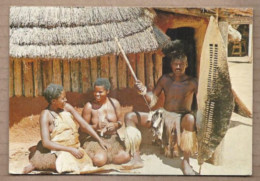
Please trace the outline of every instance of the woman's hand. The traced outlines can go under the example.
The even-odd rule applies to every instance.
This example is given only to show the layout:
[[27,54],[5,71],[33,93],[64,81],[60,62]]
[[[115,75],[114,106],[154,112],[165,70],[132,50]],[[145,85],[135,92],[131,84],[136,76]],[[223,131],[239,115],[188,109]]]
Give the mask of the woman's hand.
[[107,124],[107,131],[112,132],[117,130],[117,128],[116,124],[119,124],[116,122],[111,122]]
[[81,159],[84,155],[85,154],[78,149],[76,148],[71,148],[69,152],[76,158],[79,159]]
[[107,121],[99,121],[99,125],[100,129],[102,129],[106,127],[107,125]]
[[100,139],[99,143],[102,148],[107,151],[107,150],[111,148],[111,146],[103,141],[104,140]]

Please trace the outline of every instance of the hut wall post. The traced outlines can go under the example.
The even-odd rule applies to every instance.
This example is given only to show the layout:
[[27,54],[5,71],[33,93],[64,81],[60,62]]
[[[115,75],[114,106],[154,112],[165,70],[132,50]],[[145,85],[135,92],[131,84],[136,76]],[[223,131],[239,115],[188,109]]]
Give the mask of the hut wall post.
[[89,59],[84,59],[80,61],[81,67],[80,65],[81,73],[82,88],[82,92],[85,93],[91,88],[91,83],[90,68],[90,63]]
[[111,85],[111,89],[116,89],[117,87],[117,62],[116,57],[115,55],[111,55],[110,57],[109,55],[109,65],[110,63],[109,70],[109,78]]
[[62,81],[61,76],[62,78],[61,71],[61,64],[60,59],[53,59],[53,78],[52,76],[53,81],[52,82],[56,84],[62,85]]
[[91,87],[95,86],[94,85],[94,81],[95,82],[98,76],[98,69],[97,58],[92,58],[90,59],[91,71],[91,82],[92,86]]
[[37,65],[38,69],[37,73],[38,81],[38,95],[43,95],[43,90],[44,92],[43,87],[43,80],[42,76],[43,78],[42,71],[42,61],[41,60],[37,60]]
[[39,91],[38,82],[39,81],[38,78],[38,72],[40,72],[40,69],[38,69],[38,60],[36,59],[34,59],[33,64],[33,78],[34,86],[34,90],[33,94],[35,98],[36,97],[39,95]]
[[71,88],[70,83],[70,69],[69,60],[63,60],[62,64],[63,66],[63,85],[64,89],[66,92],[71,91],[70,86]]
[[118,87],[119,89],[126,88],[127,86],[127,69],[128,71],[126,64],[126,63],[122,55],[119,55],[118,60],[118,76],[119,74],[118,79]]
[[13,58],[9,58],[9,97],[13,97],[14,95],[14,60]]
[[154,88],[154,84],[153,71],[153,64],[152,53],[146,53],[145,55],[145,59],[146,75],[146,82],[147,88],[151,90],[152,89]]
[[103,78],[109,78],[109,61],[108,56],[101,56],[100,59],[101,70],[99,71],[101,71],[100,76]]
[[23,82],[24,96],[27,97],[33,97],[33,68],[32,64],[33,65],[32,61],[27,59],[23,59],[22,65],[23,67]]
[[71,65],[70,64],[71,68],[71,88],[72,92],[80,92],[80,88],[79,75],[79,61],[77,60],[74,60],[70,61]]
[[[136,75],[136,58],[135,54],[128,54],[127,56],[129,60],[130,64],[132,68]],[[133,88],[135,83],[134,77],[133,76],[131,72],[128,68],[127,66],[128,72],[128,76],[127,74],[128,80],[128,87]]]
[[143,83],[145,83],[145,74],[144,59],[144,53],[140,53],[136,55],[136,61],[137,67],[136,65],[137,73],[137,78]]
[[48,85],[52,82],[52,74],[53,72],[52,67],[53,69],[52,63],[53,63],[51,59],[47,60],[46,60],[42,62],[43,76],[43,90],[45,90]]
[[163,58],[161,54],[157,52],[158,53],[153,54],[154,68],[155,72],[154,70],[154,84],[156,84],[159,79],[162,75],[162,73],[163,61],[162,63]]
[[14,95],[17,96],[22,96],[22,68],[21,59],[18,58],[14,58]]

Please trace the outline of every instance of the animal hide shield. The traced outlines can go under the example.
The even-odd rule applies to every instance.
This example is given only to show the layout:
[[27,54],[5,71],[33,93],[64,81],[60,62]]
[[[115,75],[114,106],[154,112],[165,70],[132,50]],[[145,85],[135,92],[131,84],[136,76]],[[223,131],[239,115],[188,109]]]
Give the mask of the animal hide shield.
[[217,21],[214,17],[210,17],[210,21],[207,29],[204,41],[203,46],[200,64],[200,68],[199,83],[197,99],[198,103],[198,109],[196,117],[196,122],[198,130],[198,164],[202,165],[204,161],[209,159],[212,155],[219,144],[225,135],[228,129],[231,115],[234,107],[234,103],[227,61],[226,48],[219,29]]

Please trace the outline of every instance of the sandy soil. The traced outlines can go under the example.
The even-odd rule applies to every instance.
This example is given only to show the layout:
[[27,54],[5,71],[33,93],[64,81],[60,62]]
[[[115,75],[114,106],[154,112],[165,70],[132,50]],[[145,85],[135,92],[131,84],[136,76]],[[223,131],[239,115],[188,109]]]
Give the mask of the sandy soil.
[[[223,161],[219,167],[205,162],[202,167],[202,175],[252,175],[252,119],[242,117],[234,113],[233,114],[231,120],[231,124],[223,142],[224,148],[222,153]],[[28,148],[35,145],[40,138],[38,121],[39,115],[32,112],[30,113],[10,116],[14,119],[9,121],[11,122],[9,136],[10,141],[9,148],[9,172],[13,174],[20,174],[24,166],[28,165]],[[110,174],[137,174],[146,175],[150,174],[161,175],[182,175],[182,173],[179,166],[181,161],[180,159],[170,159],[163,156],[160,152],[159,147],[152,145],[148,138],[150,137],[151,133],[147,130],[142,130],[144,139],[141,149],[142,155],[141,156],[144,162],[144,167],[139,169],[132,170],[128,172],[110,172]],[[252,109],[252,64],[248,63],[243,59],[237,62],[238,58],[236,60],[232,59],[229,63],[230,74],[233,88],[241,99],[251,111]],[[196,172],[199,172],[199,167],[195,158],[191,160],[191,164]],[[46,106],[45,104],[41,105],[35,105],[32,104],[26,108],[28,111],[28,107],[37,108],[36,112]],[[124,105],[123,111],[126,112],[133,109],[132,105]],[[15,102],[13,99],[10,104],[14,106]],[[17,111],[11,108],[13,114]],[[21,107],[25,106],[24,103]]]

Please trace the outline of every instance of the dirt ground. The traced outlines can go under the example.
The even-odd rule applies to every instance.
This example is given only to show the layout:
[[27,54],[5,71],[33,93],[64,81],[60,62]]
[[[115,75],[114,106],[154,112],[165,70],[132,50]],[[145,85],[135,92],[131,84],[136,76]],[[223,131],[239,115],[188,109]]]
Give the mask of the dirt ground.
[[[42,97],[37,98],[10,98],[10,115],[9,144],[9,172],[12,174],[21,174],[23,167],[28,164],[28,148],[35,145],[40,138],[38,121],[40,110],[47,106],[47,104]],[[216,166],[205,162],[202,167],[202,175],[252,175],[252,129],[253,123],[251,118],[245,118],[233,113],[230,127],[225,137],[222,155],[223,157],[222,165]],[[110,172],[110,174],[115,174],[162,175],[182,175],[180,168],[181,159],[170,159],[163,156],[157,146],[153,146],[149,140],[151,134],[147,129],[141,132],[144,134],[143,143],[141,149],[141,156],[144,162],[144,167],[139,169],[132,170],[128,172]],[[252,112],[252,63],[247,63],[246,58],[244,58],[231,58],[229,64],[230,74],[233,88],[241,99]],[[123,112],[127,112],[133,109],[145,111],[146,109],[143,103],[138,107],[131,104],[134,103],[142,102],[142,98],[134,95],[133,90],[126,90],[126,98],[125,102],[121,103],[123,107]],[[78,102],[73,101],[76,95],[78,100],[85,100],[90,98],[86,95],[82,95],[71,93],[68,96],[68,102],[75,106],[79,107],[78,110],[79,112],[84,104],[84,101]],[[199,166],[196,159],[192,157],[191,164],[196,172],[199,172]],[[116,94],[112,92],[111,96],[119,99],[122,98],[123,94]],[[134,101],[130,96],[138,97]]]

